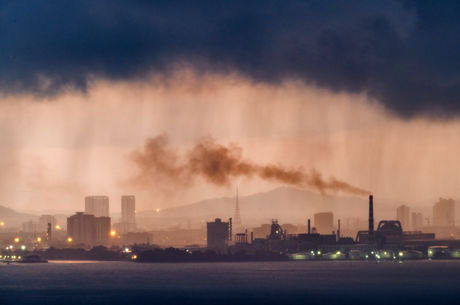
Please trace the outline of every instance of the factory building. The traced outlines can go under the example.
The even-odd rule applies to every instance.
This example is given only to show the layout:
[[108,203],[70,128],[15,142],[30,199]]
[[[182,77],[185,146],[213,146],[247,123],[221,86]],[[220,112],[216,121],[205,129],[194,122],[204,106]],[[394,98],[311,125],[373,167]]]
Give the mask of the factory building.
[[82,212],[77,212],[76,214],[71,216],[67,218],[67,234],[71,239],[73,244],[81,244],[90,246],[99,245],[107,245],[110,240],[110,236],[111,222],[109,217],[95,217],[94,215],[86,214]]
[[224,252],[227,248],[228,242],[231,235],[229,222],[222,222],[221,218],[216,218],[214,222],[207,222],[207,248],[220,252]]
[[96,217],[109,217],[109,198],[106,196],[88,196],[86,197],[85,198],[85,213],[88,214],[94,215]]

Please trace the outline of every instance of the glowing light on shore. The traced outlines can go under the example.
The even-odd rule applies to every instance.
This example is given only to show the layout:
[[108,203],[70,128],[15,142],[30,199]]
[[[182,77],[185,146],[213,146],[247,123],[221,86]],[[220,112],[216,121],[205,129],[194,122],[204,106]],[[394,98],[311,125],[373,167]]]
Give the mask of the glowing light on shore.
[[17,237],[13,239],[15,240],[14,241],[15,243],[19,243],[20,241],[21,240]]
[[110,236],[112,237],[115,237],[117,233],[115,230],[111,230],[110,232]]
[[42,238],[41,237],[37,237],[37,241],[39,244],[42,240]]
[[73,240],[72,237],[68,237],[67,240],[68,243],[72,243]]

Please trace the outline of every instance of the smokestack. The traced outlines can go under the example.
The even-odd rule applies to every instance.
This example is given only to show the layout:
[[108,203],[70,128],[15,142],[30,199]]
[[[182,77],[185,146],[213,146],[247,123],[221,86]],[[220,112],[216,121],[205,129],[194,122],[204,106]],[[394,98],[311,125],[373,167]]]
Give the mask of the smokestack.
[[229,218],[229,238],[228,236],[229,241],[232,241],[232,218]]
[[312,233],[311,232],[311,222],[309,218],[308,220],[308,234]]
[[52,240],[52,227],[51,223],[48,223],[47,226],[47,240],[50,241]]
[[338,220],[338,224],[337,235],[337,241],[341,240],[340,239],[340,229],[341,231],[340,226],[341,222],[339,218]]
[[374,238],[374,226],[373,207],[373,195],[369,195],[369,227],[368,232],[369,238],[369,242],[373,242]]

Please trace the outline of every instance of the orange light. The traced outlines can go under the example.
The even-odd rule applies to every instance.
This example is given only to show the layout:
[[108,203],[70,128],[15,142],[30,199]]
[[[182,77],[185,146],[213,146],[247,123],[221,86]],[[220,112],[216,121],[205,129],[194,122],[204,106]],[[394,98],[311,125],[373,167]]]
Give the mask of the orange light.
[[56,225],[55,228],[57,230],[61,230],[61,226],[60,225]]
[[135,254],[134,255],[133,254],[131,258],[133,259],[131,260],[136,260],[137,259],[137,255]]
[[17,237],[13,239],[15,240],[14,241],[15,243],[19,243],[20,241],[21,240]]
[[4,221],[0,221],[0,227],[4,227],[5,225]]
[[41,237],[37,237],[37,241],[39,244],[42,240],[42,238]]
[[68,243],[71,243],[73,241],[72,237],[68,237],[67,240]]
[[114,237],[116,236],[116,231],[115,230],[111,230],[110,233],[111,236]]
[[159,207],[158,209],[157,207],[156,212],[159,213],[160,211]]

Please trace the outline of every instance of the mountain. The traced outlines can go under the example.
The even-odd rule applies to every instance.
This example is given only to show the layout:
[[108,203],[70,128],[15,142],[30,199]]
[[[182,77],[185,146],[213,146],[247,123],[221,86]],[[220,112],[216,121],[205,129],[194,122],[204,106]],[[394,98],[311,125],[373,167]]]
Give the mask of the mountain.
[[[273,219],[278,219],[280,223],[305,224],[308,218],[313,218],[313,213],[330,211],[334,212],[334,216],[342,218],[350,217],[367,219],[368,207],[368,198],[358,197],[350,197],[329,195],[327,196],[312,192],[288,187],[281,187],[270,191],[241,197],[239,199],[242,223],[246,226],[254,226],[264,223],[268,223]],[[154,227],[169,226],[186,227],[191,223],[195,228],[197,224],[217,218],[227,219],[234,216],[235,198],[224,197],[210,199],[183,206],[166,209],[160,212],[151,211],[139,212],[136,216],[140,225],[152,223]],[[375,209],[376,214],[380,214],[382,218],[386,215],[391,215],[392,209],[388,208],[394,204],[383,203],[376,200]]]
[[17,212],[12,209],[2,206],[0,206],[0,221],[3,221],[8,228],[14,227],[18,227],[22,225],[22,223],[28,221],[32,219],[36,219],[37,217],[36,215],[28,214]]

